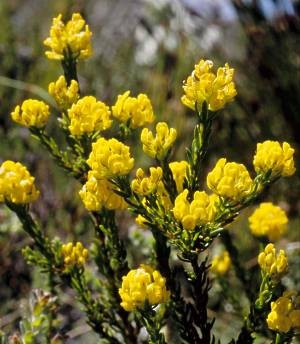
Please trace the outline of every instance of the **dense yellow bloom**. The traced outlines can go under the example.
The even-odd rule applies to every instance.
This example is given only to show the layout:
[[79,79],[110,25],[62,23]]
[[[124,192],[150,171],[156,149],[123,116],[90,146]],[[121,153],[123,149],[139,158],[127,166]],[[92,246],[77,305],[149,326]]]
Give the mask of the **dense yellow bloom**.
[[221,276],[225,275],[230,268],[231,266],[231,259],[229,253],[226,251],[225,250],[222,254],[214,256],[214,257],[212,260],[211,266],[210,270],[215,274]]
[[3,162],[0,168],[0,202],[4,202],[6,200],[13,203],[20,204],[24,204],[29,203],[34,201],[38,198],[39,194],[35,186],[34,182],[35,178],[31,176],[27,168],[20,163],[8,160],[8,161]]
[[260,266],[262,271],[266,274],[270,275],[271,279],[277,280],[279,279],[287,272],[288,262],[286,255],[284,250],[280,250],[278,254],[277,253],[275,248],[273,244],[271,243],[265,247],[264,251],[259,254],[258,258],[258,262]]
[[171,162],[169,165],[170,168],[173,176],[173,178],[176,184],[177,192],[179,193],[183,191],[183,183],[185,178],[186,178],[189,165],[186,161],[181,161],[179,162]]
[[218,201],[218,197],[215,195],[209,195],[204,192],[196,191],[194,194],[193,200],[190,204],[187,198],[188,194],[188,190],[186,189],[176,197],[173,212],[175,218],[182,223],[183,228],[188,230],[192,230],[198,225],[203,225],[207,223],[212,221],[216,213],[216,205]]
[[296,292],[290,292],[286,291],[285,293],[274,302],[271,303],[271,311],[267,317],[267,323],[269,328],[277,332],[282,332],[286,333],[293,329],[300,329],[300,307],[299,298],[300,297],[296,298]]
[[272,141],[268,140],[257,144],[257,149],[254,158],[253,162],[256,173],[266,173],[271,171],[271,177],[278,176],[290,176],[294,174],[295,170],[294,162],[293,158],[294,150],[287,142],[283,142],[282,147],[278,141]]
[[83,59],[88,58],[92,54],[91,43],[91,36],[92,34],[89,29],[84,20],[79,13],[74,13],[70,21],[65,25],[62,20],[62,16],[60,13],[57,17],[53,18],[53,22],[50,31],[50,36],[44,40],[44,45],[50,48],[50,50],[45,52],[46,55],[49,59],[62,60],[64,59],[66,55],[72,54],[72,58],[78,59]]
[[162,183],[162,176],[163,172],[161,168],[162,167],[150,167],[150,175],[149,177],[145,177],[145,175],[144,171],[140,168],[136,171],[136,178],[132,181],[131,186],[133,191],[138,194],[145,196],[150,194],[156,192],[157,189],[160,183]]
[[143,307],[147,301],[151,305],[155,305],[169,301],[170,294],[166,287],[166,282],[165,278],[161,276],[160,271],[154,270],[149,266],[145,265],[141,265],[138,269],[131,270],[127,275],[122,277],[122,285],[119,290],[119,294],[122,300],[121,305],[126,311],[132,311]]
[[40,128],[45,126],[48,120],[50,114],[48,105],[42,101],[32,99],[28,99],[23,102],[21,106],[17,105],[15,109],[11,114],[12,119],[17,123],[27,127],[35,127]]
[[185,95],[182,96],[181,100],[183,104],[192,109],[195,110],[196,104],[198,109],[201,109],[203,102],[206,101],[208,105],[209,110],[216,111],[224,107],[226,103],[232,101],[237,94],[233,80],[234,69],[228,67],[230,66],[226,63],[224,67],[219,67],[215,75],[212,70],[213,66],[213,62],[208,60],[200,60],[200,62],[196,65],[194,70],[184,83],[183,88]]
[[141,127],[148,124],[152,123],[155,119],[152,106],[149,98],[144,94],[140,94],[136,97],[130,97],[130,91],[126,91],[123,95],[119,95],[115,104],[112,108],[112,112],[113,116],[123,123],[127,123],[130,119],[130,127],[133,128]]
[[88,255],[88,250],[84,248],[81,242],[77,242],[75,245],[71,243],[66,244],[62,246],[62,254],[64,258],[64,263],[67,267],[78,266],[83,266],[86,262]]
[[104,207],[111,210],[124,209],[128,206],[127,205],[123,198],[114,192],[114,188],[112,184],[108,180],[104,179],[96,179],[94,175],[93,171],[89,171],[88,175],[88,179],[79,192],[79,194],[87,210],[92,211],[96,211],[100,210]]
[[64,76],[60,76],[56,82],[51,82],[48,87],[48,91],[50,95],[54,98],[59,108],[63,110],[66,110],[72,106],[72,104],[76,102],[79,98],[79,86],[77,81],[75,80],[71,80],[71,82],[69,86],[67,84],[66,80]]
[[128,174],[132,169],[134,165],[134,159],[130,156],[130,152],[129,147],[120,142],[114,138],[107,140],[103,138],[99,138],[96,142],[92,144],[92,150],[87,161],[88,164],[94,172],[95,177],[99,179],[106,178]]
[[253,184],[253,182],[246,168],[243,164],[238,164],[234,162],[229,162],[227,163],[225,158],[221,158],[223,159],[219,159],[216,165],[212,171],[208,174],[207,179],[207,184],[210,189],[214,192],[220,196],[225,197],[234,201],[239,201],[251,193]]
[[267,236],[270,241],[275,241],[282,237],[286,233],[288,220],[285,211],[278,206],[273,205],[270,201],[265,203],[261,203],[260,205],[253,213],[249,218],[250,229],[253,235],[258,236]]
[[163,159],[172,146],[176,138],[177,134],[176,129],[168,127],[167,123],[163,122],[159,122],[156,126],[156,133],[155,138],[152,132],[148,128],[144,128],[141,133],[141,141],[143,144],[143,151],[150,157],[159,159]]
[[72,135],[81,135],[87,133],[92,133],[92,132],[105,130],[111,127],[112,123],[110,116],[111,114],[108,107],[102,101],[97,101],[95,97],[91,96],[85,96],[76,103],[72,105],[71,109],[68,110],[68,114],[70,121],[69,129]]

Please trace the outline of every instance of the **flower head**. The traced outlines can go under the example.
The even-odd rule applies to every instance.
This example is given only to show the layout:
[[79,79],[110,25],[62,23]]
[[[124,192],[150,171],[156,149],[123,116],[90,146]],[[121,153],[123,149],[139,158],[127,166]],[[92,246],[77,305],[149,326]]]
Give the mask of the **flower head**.
[[35,178],[31,176],[27,168],[20,163],[8,160],[8,161],[3,162],[0,168],[0,202],[7,201],[18,204],[26,204],[35,201],[39,196],[39,192],[36,188],[34,182]]
[[143,145],[143,149],[146,154],[152,158],[163,159],[171,148],[173,144],[176,139],[177,134],[176,129],[168,127],[167,123],[163,122],[159,122],[156,126],[156,134],[155,138],[153,134],[148,128],[144,128],[141,133],[141,140]]
[[300,297],[296,298],[296,292],[290,292],[286,291],[285,293],[274,302],[271,303],[271,311],[267,317],[267,322],[269,329],[278,332],[282,332],[286,333],[293,329],[300,329],[300,307],[299,298]]
[[271,177],[282,176],[284,177],[293,175],[296,169],[295,170],[294,162],[293,158],[294,150],[287,142],[283,142],[282,147],[278,141],[272,141],[268,140],[257,144],[257,149],[254,158],[253,162],[256,173],[266,173],[271,172]]
[[42,128],[47,124],[48,118],[50,114],[48,105],[42,101],[32,99],[28,99],[23,102],[21,106],[17,105],[15,109],[11,114],[12,119],[17,123],[27,127],[33,127]]
[[221,158],[223,159],[219,159],[216,165],[212,171],[208,174],[207,179],[207,184],[210,189],[214,192],[220,196],[227,198],[234,201],[239,201],[251,193],[253,184],[253,182],[246,168],[243,164],[239,164],[234,162],[226,162],[226,158]]
[[225,275],[231,266],[231,259],[229,254],[228,251],[224,251],[222,254],[214,256],[214,257],[212,260],[211,266],[210,270],[215,274],[221,276]]
[[74,103],[79,99],[79,86],[77,81],[75,80],[71,80],[71,82],[69,86],[67,84],[66,80],[64,76],[60,76],[56,82],[51,82],[48,87],[48,91],[50,95],[54,98],[57,104],[60,109],[65,110],[69,109],[72,105]]
[[64,263],[66,267],[81,266],[85,265],[88,255],[88,250],[84,248],[81,242],[77,242],[76,244],[70,243],[63,245],[62,246],[62,254],[64,258]]
[[102,101],[97,101],[95,97],[91,96],[85,96],[72,106],[68,111],[68,115],[70,122],[69,129],[72,135],[81,135],[87,133],[91,133],[97,131],[102,131],[107,129],[111,127],[112,121],[110,118],[111,114],[108,107]]
[[208,109],[212,111],[216,111],[224,107],[226,103],[232,101],[237,94],[233,80],[234,69],[229,67],[228,63],[223,67],[218,68],[217,74],[214,74],[212,70],[213,66],[213,62],[208,60],[200,60],[200,62],[196,65],[194,70],[184,83],[183,88],[185,95],[182,96],[181,100],[183,104],[192,109],[195,110],[195,108],[201,109],[204,100],[208,105]]
[[77,59],[83,59],[88,58],[92,54],[91,41],[91,37],[92,33],[90,32],[89,27],[79,13],[74,13],[70,21],[65,24],[63,23],[61,14],[54,18],[52,25],[50,29],[50,36],[44,40],[44,45],[51,49],[45,53],[49,59],[62,60],[67,56]]
[[150,167],[150,176],[146,177],[144,172],[140,167],[136,172],[136,177],[132,182],[131,186],[133,191],[138,194],[145,196],[153,193],[156,192],[159,186],[162,182],[162,175],[163,173],[161,167]]
[[189,165],[186,161],[182,161],[178,162],[173,162],[169,163],[169,166],[171,170],[173,177],[174,180],[176,184],[177,192],[179,193],[183,191],[183,187],[184,179],[186,178]]
[[198,225],[203,225],[207,223],[212,221],[216,213],[216,206],[219,198],[215,195],[209,195],[204,192],[196,191],[193,198],[192,202],[190,203],[187,198],[188,194],[188,190],[186,189],[176,197],[173,212],[175,218],[182,223],[183,228],[187,230],[193,230]]
[[112,106],[112,115],[121,122],[126,123],[130,120],[130,127],[133,128],[141,127],[148,124],[151,124],[155,119],[152,106],[150,100],[146,94],[140,94],[136,97],[130,97],[130,91],[127,91],[123,94],[118,96],[117,100],[114,106]]
[[79,192],[79,194],[87,210],[92,211],[100,211],[103,207],[111,210],[124,209],[128,206],[127,205],[123,198],[114,192],[114,188],[112,184],[106,179],[96,179],[93,171],[89,171],[88,175],[88,179]]
[[132,169],[134,165],[134,159],[130,156],[130,152],[129,147],[120,142],[114,138],[107,140],[103,138],[99,138],[96,142],[92,144],[92,150],[86,163],[90,166],[94,173],[95,178],[99,179],[106,178],[128,174]]
[[160,271],[154,270],[149,266],[145,265],[141,265],[138,269],[131,270],[127,275],[122,277],[122,285],[119,290],[119,294],[122,300],[121,305],[126,311],[131,311],[135,310],[139,308],[143,308],[146,302],[151,305],[155,305],[169,301],[170,294],[166,287],[166,282],[165,278],[161,276]]
[[275,241],[282,237],[286,233],[288,220],[285,211],[278,206],[276,206],[269,202],[261,203],[260,205],[253,213],[249,218],[250,229],[253,235],[258,236],[267,236],[270,241]]
[[287,271],[288,263],[286,255],[284,250],[280,250],[278,254],[277,253],[275,248],[273,244],[271,243],[265,247],[264,251],[259,254],[258,258],[258,262],[263,272],[268,275],[275,281],[279,280],[286,272]]

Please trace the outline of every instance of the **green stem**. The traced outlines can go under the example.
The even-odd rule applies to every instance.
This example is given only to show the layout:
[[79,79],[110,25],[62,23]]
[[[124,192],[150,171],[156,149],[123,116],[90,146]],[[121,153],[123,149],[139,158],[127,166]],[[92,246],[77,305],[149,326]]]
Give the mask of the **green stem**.
[[201,111],[197,111],[198,115],[199,123],[195,126],[194,134],[190,150],[188,152],[188,159],[190,166],[190,171],[187,179],[189,192],[191,196],[195,191],[200,190],[203,177],[204,170],[203,163],[207,153],[210,138],[212,129],[212,121],[215,116],[210,113],[205,102],[204,101]]
[[51,249],[50,243],[48,238],[42,233],[41,229],[34,221],[30,215],[26,206],[6,201],[6,205],[16,214],[22,224],[23,228],[28,235],[33,239],[35,244],[41,253],[51,262],[55,262],[55,257]]
[[62,151],[58,146],[54,139],[45,133],[44,129],[40,129],[35,127],[29,127],[30,131],[33,137],[38,139],[38,140],[50,154],[57,164],[77,179],[82,179],[85,171],[79,168],[74,168],[74,164],[69,158],[66,152]]
[[77,69],[77,57],[75,56],[73,56],[71,49],[68,47],[64,53],[64,58],[61,63],[62,63],[62,66],[64,73],[65,78],[67,82],[68,87],[73,79],[74,80],[78,82]]
[[146,308],[137,312],[137,317],[140,321],[145,327],[149,335],[149,344],[166,344],[165,338],[163,334],[161,332],[160,334],[161,328],[161,323],[156,313],[151,307],[150,305],[144,307]]

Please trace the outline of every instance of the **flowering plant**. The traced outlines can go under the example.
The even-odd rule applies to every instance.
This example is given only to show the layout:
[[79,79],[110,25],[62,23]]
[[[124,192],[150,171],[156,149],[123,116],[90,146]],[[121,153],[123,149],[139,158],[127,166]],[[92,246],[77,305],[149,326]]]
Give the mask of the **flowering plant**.
[[[42,272],[51,275],[52,288],[65,284],[74,289],[87,317],[87,322],[103,341],[110,343],[136,343],[142,328],[146,328],[149,343],[171,343],[166,328],[176,328],[175,335],[182,343],[214,343],[216,339],[213,329],[214,319],[208,313],[209,290],[211,286],[210,274],[225,283],[226,275],[232,266],[248,298],[248,314],[241,329],[233,343],[252,343],[258,333],[279,343],[289,343],[300,326],[300,308],[294,292],[285,290],[281,281],[288,268],[288,259],[283,249],[277,254],[274,244],[269,243],[259,255],[257,268],[262,272],[257,287],[252,290],[250,282],[253,278],[241,263],[228,226],[236,220],[241,211],[258,201],[279,178],[290,176],[295,172],[293,157],[294,150],[287,142],[266,141],[258,144],[253,160],[254,172],[247,169],[245,165],[220,158],[206,176],[204,165],[214,120],[227,103],[233,101],[237,93],[233,78],[235,70],[227,64],[213,72],[213,62],[201,59],[183,85],[182,103],[195,112],[197,123],[184,161],[172,161],[172,155],[178,131],[164,122],[157,122],[154,132],[147,128],[155,119],[153,107],[147,95],[130,96],[129,90],[117,97],[116,103],[110,107],[93,96],[81,94],[77,74],[77,62],[91,56],[91,31],[80,14],[73,14],[72,19],[64,25],[61,15],[54,18],[49,37],[43,43],[51,49],[45,53],[47,57],[61,62],[64,74],[49,85],[49,91],[61,113],[57,123],[67,142],[67,148],[61,148],[56,140],[47,134],[47,121],[51,118],[49,106],[42,101],[27,99],[11,113],[12,120],[26,127],[70,177],[75,177],[80,185],[79,195],[94,224],[94,244],[92,248],[79,242],[64,243],[62,239],[51,239],[44,232],[37,219],[32,218],[29,203],[37,200],[40,192],[27,168],[18,162],[6,161],[0,167],[0,201],[6,204],[17,216],[34,243],[34,248],[27,247],[22,251],[28,262],[40,267]],[[153,237],[153,256],[139,266],[129,263],[127,243],[120,236],[116,214],[126,209],[135,217],[141,231],[148,227]],[[286,232],[287,218],[283,210],[270,203],[262,203],[249,219],[251,230],[263,243],[280,238]],[[148,171],[136,166],[131,138],[139,132],[143,151],[153,161]],[[210,270],[209,249],[217,238],[221,239],[227,251],[213,258]],[[49,326],[48,335],[59,342],[55,326]],[[97,272],[90,274],[96,264]]]

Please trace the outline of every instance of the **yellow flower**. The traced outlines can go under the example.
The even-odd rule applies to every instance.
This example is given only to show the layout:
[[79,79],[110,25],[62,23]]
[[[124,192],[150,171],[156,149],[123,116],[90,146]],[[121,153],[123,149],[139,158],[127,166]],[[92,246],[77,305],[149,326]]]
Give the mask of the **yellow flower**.
[[193,199],[191,203],[187,200],[188,190],[185,190],[176,197],[173,212],[175,218],[182,223],[183,228],[187,230],[193,230],[198,225],[203,225],[212,221],[216,213],[216,205],[218,201],[218,197],[215,195],[208,196],[203,190],[202,192],[198,191],[195,192]]
[[134,165],[134,159],[130,157],[130,152],[129,147],[120,142],[114,138],[107,140],[103,138],[99,138],[96,142],[92,144],[92,151],[87,161],[87,163],[91,168],[94,172],[94,176],[99,179],[106,178],[128,174],[132,169]]
[[8,160],[8,161],[3,162],[0,168],[0,202],[4,202],[6,200],[13,203],[20,204],[24,204],[32,202],[36,200],[39,196],[39,192],[36,188],[34,182],[35,178],[31,176],[27,168],[20,163]]
[[143,308],[146,302],[151,305],[155,305],[169,301],[170,293],[166,287],[166,282],[165,278],[161,276],[160,271],[154,270],[149,266],[145,265],[141,265],[138,269],[131,270],[127,275],[122,277],[122,285],[119,290],[119,294],[122,300],[121,305],[126,311],[131,311],[135,310],[139,308]]
[[278,332],[282,332],[286,333],[293,329],[300,328],[300,307],[299,302],[297,305],[296,298],[296,292],[290,292],[286,291],[285,293],[274,302],[271,303],[271,311],[267,317],[267,322],[269,329]]
[[50,95],[54,98],[59,108],[63,110],[66,110],[71,107],[71,105],[77,101],[79,97],[79,86],[77,81],[75,80],[71,80],[71,82],[69,86],[67,84],[66,80],[64,76],[60,76],[56,82],[51,82],[48,87],[48,91]]
[[156,192],[159,184],[162,183],[162,170],[160,167],[154,168],[156,167],[150,167],[150,175],[149,177],[145,177],[145,175],[144,171],[140,168],[136,171],[136,177],[132,182],[131,186],[133,191],[138,194],[143,195],[148,195],[153,193]]
[[60,14],[55,18],[53,18],[53,22],[50,31],[50,36],[44,40],[44,45],[50,48],[50,50],[45,52],[46,55],[49,59],[62,60],[67,57],[71,54],[71,57],[75,59],[84,59],[90,57],[92,53],[91,44],[91,36],[92,34],[89,29],[84,20],[79,13],[74,13],[71,20],[65,25],[62,20],[62,15]]
[[269,202],[261,203],[260,205],[253,213],[249,218],[250,229],[253,235],[258,236],[267,236],[270,241],[275,241],[282,237],[286,233],[288,220],[285,211],[278,206],[276,206]]
[[96,179],[93,171],[89,171],[88,175],[88,179],[79,192],[79,194],[84,204],[86,209],[90,211],[99,211],[104,207],[111,210],[124,209],[128,206],[127,205],[123,198],[114,192],[114,188],[112,184],[108,180],[104,179]]
[[164,158],[172,146],[176,139],[177,133],[174,128],[169,129],[167,123],[163,122],[159,122],[156,126],[156,134],[155,138],[153,134],[148,128],[144,128],[141,133],[141,141],[143,144],[143,150],[149,157],[156,158],[160,160]]
[[110,114],[109,107],[102,102],[101,101],[97,101],[95,97],[91,96],[85,96],[76,103],[72,105],[71,109],[68,110],[68,115],[70,122],[69,129],[72,135],[81,135],[87,133],[92,133],[92,132],[105,130],[111,127],[112,121],[110,118]]
[[200,60],[198,64],[196,65],[194,70],[184,83],[183,88],[185,95],[182,96],[181,100],[183,104],[192,109],[195,110],[196,104],[198,109],[200,110],[204,101],[208,104],[208,109],[212,111],[216,111],[224,107],[226,103],[232,101],[237,94],[233,80],[234,69],[229,67],[227,63],[222,67],[218,68],[217,74],[212,73],[213,62],[208,60]]
[[126,91],[123,95],[119,95],[115,104],[112,108],[112,113],[115,118],[124,123],[127,123],[130,119],[130,127],[133,128],[141,127],[148,124],[152,123],[155,119],[152,106],[150,101],[146,94],[140,94],[136,97],[130,97],[130,91]]
[[229,253],[226,251],[225,250],[222,254],[218,255],[215,256],[212,260],[211,266],[210,270],[215,274],[221,276],[225,275],[231,266],[231,259]]
[[88,250],[84,248],[81,242],[77,242],[75,245],[71,243],[66,244],[62,246],[62,254],[64,258],[64,262],[65,266],[70,267],[76,266],[76,265],[80,267],[81,266],[85,265],[86,261],[88,257]]
[[186,178],[189,165],[186,161],[181,161],[179,162],[171,162],[169,165],[170,168],[173,176],[173,178],[176,184],[177,192],[179,193],[183,191],[183,183],[185,178]]
[[48,105],[42,101],[31,99],[27,99],[22,104],[20,108],[19,104],[11,114],[12,119],[17,123],[27,127],[34,127],[41,128],[45,126],[48,120],[50,114]]
[[274,281],[278,280],[287,272],[288,262],[286,255],[284,250],[280,250],[278,254],[277,255],[276,250],[272,242],[265,247],[264,251],[259,254],[258,258],[258,262],[260,266],[262,271],[266,274],[270,275],[270,276]]
[[253,184],[253,182],[246,168],[243,164],[238,164],[234,162],[229,162],[227,163],[225,158],[221,158],[223,159],[219,159],[216,165],[212,171],[208,174],[207,179],[207,184],[210,189],[214,192],[220,196],[230,199],[234,201],[239,201],[251,193]]
[[271,177],[282,176],[284,177],[293,175],[295,172],[294,160],[293,159],[294,150],[287,142],[283,142],[282,147],[278,141],[272,141],[268,140],[257,144],[257,149],[254,158],[253,162],[256,173],[267,173],[271,171]]

